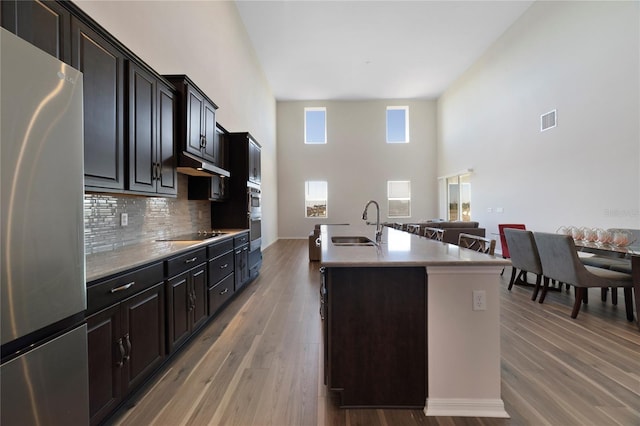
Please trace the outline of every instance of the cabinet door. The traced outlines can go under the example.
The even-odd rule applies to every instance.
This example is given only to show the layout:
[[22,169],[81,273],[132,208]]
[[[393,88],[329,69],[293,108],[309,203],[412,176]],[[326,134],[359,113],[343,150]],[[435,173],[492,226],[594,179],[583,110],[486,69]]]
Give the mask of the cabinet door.
[[129,98],[128,155],[129,170],[128,177],[128,189],[133,191],[156,192],[157,166],[155,145],[156,133],[156,78],[129,60],[128,87]]
[[203,264],[192,270],[190,278],[191,282],[192,300],[193,298],[192,307],[193,305],[192,314],[192,330],[194,330],[201,326],[208,318],[207,285],[207,281],[206,264]]
[[237,291],[245,284],[249,277],[248,260],[248,244],[243,246],[235,249],[234,255],[235,269],[235,291]]
[[124,189],[123,148],[123,90],[124,54],[108,42],[101,36],[76,18],[72,18],[72,45],[71,64],[84,73],[83,97],[84,103],[84,152],[85,186],[109,189]]
[[3,27],[55,57],[70,64],[70,40],[69,23],[71,15],[65,8],[55,1],[27,1],[3,0],[0,4],[2,18],[1,22]]
[[153,287],[122,302],[121,306],[123,329],[123,339],[127,353],[127,359],[124,377],[125,392],[139,384],[161,364],[165,355],[165,318],[164,287],[163,283],[159,283]]
[[191,86],[187,86],[187,97],[186,101],[187,111],[187,136],[185,149],[188,152],[195,155],[200,156],[202,148],[204,145],[204,137],[203,130],[204,126],[203,119],[203,115],[205,99],[198,91],[194,90]]
[[177,195],[177,184],[175,147],[174,143],[176,138],[175,127],[176,118],[175,97],[174,91],[163,83],[158,81],[157,88],[158,103],[157,118],[157,127],[158,131],[156,140],[157,146],[158,177],[156,188],[157,193],[172,195]]
[[202,157],[215,165],[219,165],[217,156],[219,149],[219,139],[216,135],[215,108],[211,103],[204,99],[203,108],[203,126],[202,133],[204,137],[204,144],[201,153]]
[[116,304],[94,314],[87,318],[88,334],[89,395],[90,405],[90,419],[92,425],[98,424],[119,402],[122,396],[122,384],[121,379],[125,353],[121,333],[120,305]]
[[249,140],[249,156],[248,160],[249,164],[249,180],[257,184],[261,184],[261,174],[260,165],[261,157],[260,148],[251,140]]
[[168,340],[167,344],[169,353],[182,344],[190,336],[190,317],[192,310],[190,292],[188,278],[190,272],[186,272],[172,278],[167,281],[167,287],[168,310],[167,314],[168,318]]

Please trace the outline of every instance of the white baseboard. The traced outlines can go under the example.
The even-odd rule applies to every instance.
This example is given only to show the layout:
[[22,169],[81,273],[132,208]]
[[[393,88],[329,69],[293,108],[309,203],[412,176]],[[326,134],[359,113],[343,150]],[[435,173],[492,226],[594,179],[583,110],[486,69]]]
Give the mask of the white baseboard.
[[509,414],[505,411],[502,399],[439,399],[427,398],[425,405],[424,412],[425,416],[469,417],[510,418]]

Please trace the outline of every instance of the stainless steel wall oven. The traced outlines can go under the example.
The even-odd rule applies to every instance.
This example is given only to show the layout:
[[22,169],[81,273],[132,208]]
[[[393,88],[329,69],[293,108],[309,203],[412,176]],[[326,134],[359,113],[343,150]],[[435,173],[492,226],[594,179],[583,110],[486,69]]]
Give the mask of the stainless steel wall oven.
[[248,198],[248,210],[250,237],[250,251],[260,247],[261,243],[261,220],[262,216],[261,205],[261,191],[259,187],[251,186],[247,188]]

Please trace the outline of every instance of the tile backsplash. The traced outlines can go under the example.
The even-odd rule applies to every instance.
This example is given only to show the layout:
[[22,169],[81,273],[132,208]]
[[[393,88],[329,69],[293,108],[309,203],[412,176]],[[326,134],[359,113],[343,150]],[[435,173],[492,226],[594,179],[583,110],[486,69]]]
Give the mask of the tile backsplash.
[[[178,198],[172,198],[136,196],[116,194],[94,193],[85,193],[84,200],[85,246],[85,254],[90,254],[113,250],[129,245],[161,238],[210,228],[211,218],[211,203],[206,201],[187,200],[188,186],[187,176],[178,174]],[[128,213],[128,226],[121,227],[121,213]]]

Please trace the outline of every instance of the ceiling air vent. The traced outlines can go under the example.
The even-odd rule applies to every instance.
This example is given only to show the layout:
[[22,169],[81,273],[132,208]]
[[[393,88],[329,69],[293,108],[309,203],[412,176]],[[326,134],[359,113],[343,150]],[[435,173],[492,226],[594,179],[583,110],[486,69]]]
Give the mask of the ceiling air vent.
[[556,110],[553,110],[549,112],[544,114],[540,116],[541,124],[541,132],[552,128],[556,127],[557,123],[557,114]]

